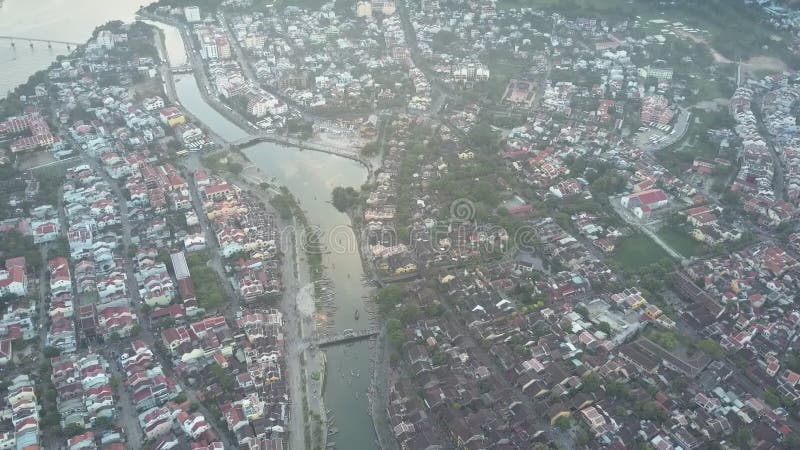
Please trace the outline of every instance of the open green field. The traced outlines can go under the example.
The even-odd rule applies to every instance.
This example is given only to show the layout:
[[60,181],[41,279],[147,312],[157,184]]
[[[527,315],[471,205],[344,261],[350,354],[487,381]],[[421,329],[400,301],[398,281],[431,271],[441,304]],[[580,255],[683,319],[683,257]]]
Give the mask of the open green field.
[[697,255],[701,244],[684,232],[682,230],[668,227],[664,227],[656,234],[668,245],[677,252],[687,258]]
[[621,265],[625,270],[636,271],[641,268],[648,265],[659,262],[665,258],[669,258],[669,255],[651,239],[642,233],[624,238],[617,243],[612,259]]

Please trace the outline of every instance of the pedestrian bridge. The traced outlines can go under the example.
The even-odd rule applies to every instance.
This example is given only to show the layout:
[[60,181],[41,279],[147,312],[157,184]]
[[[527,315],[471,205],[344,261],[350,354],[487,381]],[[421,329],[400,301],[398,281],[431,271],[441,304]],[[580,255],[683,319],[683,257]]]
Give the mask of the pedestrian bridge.
[[378,335],[380,331],[379,328],[367,328],[369,329],[355,330],[349,329],[337,334],[328,336],[323,336],[311,341],[314,344],[319,347],[323,347],[336,345],[371,338]]
[[369,162],[361,157],[361,155],[356,151],[343,148],[300,140],[267,133],[260,133],[246,136],[240,139],[229,142],[231,148],[241,149],[255,145],[262,142],[272,142],[280,144],[299,148],[299,149],[315,151],[327,153],[350,159],[358,162],[368,168],[370,167]]
[[174,74],[181,74],[192,73],[194,70],[193,66],[189,65],[190,64],[186,64],[184,65],[178,66],[170,68],[170,71]]

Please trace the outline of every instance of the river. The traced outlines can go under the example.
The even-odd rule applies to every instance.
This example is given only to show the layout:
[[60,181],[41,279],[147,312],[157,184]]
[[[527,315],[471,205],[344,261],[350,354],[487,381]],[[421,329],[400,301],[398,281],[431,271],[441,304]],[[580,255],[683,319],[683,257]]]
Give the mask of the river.
[[[113,20],[132,21],[136,11],[142,6],[149,4],[152,0],[37,0],[33,2],[26,0],[0,0],[0,35],[65,41],[70,42],[83,43],[89,38],[96,27]],[[2,72],[0,79],[0,97],[4,97],[17,86],[25,82],[32,74],[49,66],[59,56],[69,52],[64,44],[54,44],[49,49],[46,43],[35,43],[32,49],[26,41],[16,41],[13,48],[9,40],[0,40],[0,65]]]
[[[261,143],[242,151],[269,179],[274,177],[277,184],[286,186],[298,200],[310,224],[318,226],[324,232],[327,251],[323,257],[326,273],[335,288],[337,313],[329,319],[335,322],[334,331],[366,328],[370,325],[365,306],[366,298],[372,293],[371,288],[362,285],[363,269],[356,240],[348,217],[334,208],[330,202],[332,189],[337,186],[350,186],[358,188],[367,178],[368,172],[362,165],[349,159],[314,151],[303,151],[270,143]],[[328,361],[325,396],[325,406],[332,411],[338,434],[329,437],[328,441],[335,441],[338,449],[355,450],[378,450],[371,418],[368,413],[369,404],[367,394],[370,384],[370,345],[367,340],[350,344],[330,347],[325,350]],[[245,131],[225,118],[204,101],[195,78],[191,75],[177,75],[176,80],[176,93],[181,105],[225,140],[234,140],[246,135]],[[173,66],[182,65],[186,58],[181,35],[174,27],[158,24],[164,33],[168,59]],[[355,318],[356,309],[360,314],[360,320]]]

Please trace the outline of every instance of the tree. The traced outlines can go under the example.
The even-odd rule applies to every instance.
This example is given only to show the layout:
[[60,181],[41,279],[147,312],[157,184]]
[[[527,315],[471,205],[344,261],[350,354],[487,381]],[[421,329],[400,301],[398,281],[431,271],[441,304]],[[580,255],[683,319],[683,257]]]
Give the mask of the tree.
[[571,420],[569,416],[562,415],[557,418],[554,423],[557,427],[563,430],[567,430],[571,428]]
[[399,320],[395,319],[389,319],[386,323],[388,337],[390,342],[396,347],[400,347],[405,340],[405,335],[404,328],[402,324]]
[[75,423],[71,423],[66,426],[63,431],[64,434],[67,438],[71,438],[80,434],[84,433],[85,429],[81,426]]
[[609,323],[605,321],[601,321],[598,325],[598,329],[607,335],[611,335],[611,327]]
[[646,402],[636,402],[634,405],[634,410],[637,416],[643,419],[652,420],[656,422],[663,423],[667,418],[667,412],[657,403],[653,401],[648,401]]
[[361,155],[367,157],[371,157],[377,155],[379,151],[379,146],[377,142],[373,141],[365,144],[360,151]]
[[650,337],[652,341],[663,347],[668,350],[671,350],[677,347],[678,343],[678,338],[677,334],[671,331],[665,331],[661,332],[657,331],[652,333]]
[[741,449],[747,449],[751,448],[750,443],[752,439],[752,436],[750,432],[747,428],[741,427],[737,431],[732,438],[733,443]]
[[52,358],[60,355],[61,351],[57,348],[48,346],[43,349],[43,354],[47,359]]
[[341,212],[345,212],[356,206],[359,202],[359,193],[352,187],[343,187],[339,186],[334,188],[332,192],[332,202],[335,208]]
[[40,250],[33,242],[32,236],[26,236],[15,230],[4,234],[0,238],[0,253],[9,257],[16,257],[21,256],[25,258],[26,264],[34,269],[40,268],[42,264],[42,260]]
[[472,126],[467,134],[467,140],[470,145],[480,150],[488,150],[493,148],[497,141],[497,137],[488,123],[480,122]]
[[112,429],[116,426],[115,422],[111,419],[106,417],[98,417],[95,421],[94,426],[101,429],[108,430]]
[[725,356],[725,352],[722,348],[717,342],[707,339],[703,339],[695,343],[695,347],[709,356],[717,360],[722,360]]
[[624,383],[615,380],[611,380],[605,384],[606,391],[609,396],[616,398],[622,399],[626,399],[631,395],[627,387]]
[[211,372],[224,391],[229,393],[233,391],[234,387],[234,382],[233,378],[230,373],[217,363],[211,364]]
[[57,411],[49,410],[42,415],[41,426],[46,430],[52,430],[59,426],[61,419],[60,415]]
[[574,308],[574,312],[575,312],[580,315],[583,319],[588,320],[589,315],[589,311],[586,307],[582,305],[579,305]]
[[781,402],[780,396],[775,392],[774,388],[768,388],[764,394],[764,400],[770,407],[775,408],[779,407]]
[[581,389],[586,392],[592,393],[597,391],[600,387],[600,380],[595,374],[590,374],[582,379],[581,384]]
[[397,305],[401,303],[405,293],[403,289],[399,285],[393,284],[389,284],[389,285],[381,289],[376,296],[376,300],[382,313],[386,313],[392,310]]

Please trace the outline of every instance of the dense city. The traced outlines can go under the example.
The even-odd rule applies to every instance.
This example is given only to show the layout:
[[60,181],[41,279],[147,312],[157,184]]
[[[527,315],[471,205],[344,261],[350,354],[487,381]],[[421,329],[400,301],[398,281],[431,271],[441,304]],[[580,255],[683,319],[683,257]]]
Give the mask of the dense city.
[[[0,450],[238,449],[277,450],[765,449],[800,448],[800,284],[800,4],[788,0],[161,0],[135,10],[135,20],[100,23],[86,42],[62,42],[51,36],[0,36],[16,55],[64,44],[69,49],[0,100]],[[0,0],[0,16],[15,1]]]

